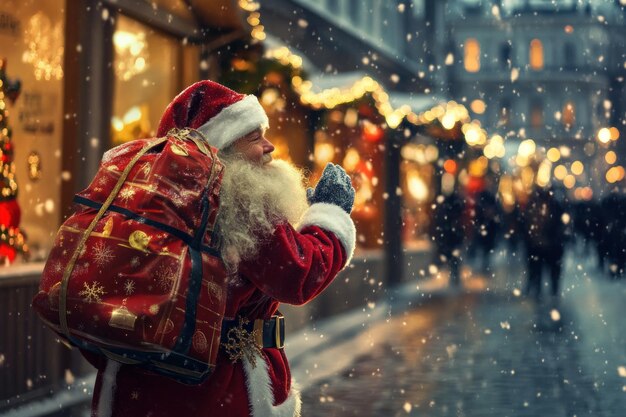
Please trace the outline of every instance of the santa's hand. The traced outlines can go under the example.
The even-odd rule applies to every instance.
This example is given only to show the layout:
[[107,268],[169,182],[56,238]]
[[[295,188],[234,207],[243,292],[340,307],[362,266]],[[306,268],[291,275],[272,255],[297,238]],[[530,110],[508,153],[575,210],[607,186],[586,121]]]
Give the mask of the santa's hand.
[[355,191],[352,185],[350,178],[342,167],[328,162],[318,183],[309,200],[311,204],[320,203],[327,203],[336,205],[340,207],[349,214],[351,211],[354,203]]
[[308,187],[306,190],[306,194],[307,200],[309,204],[313,204],[312,201],[312,200],[315,190],[314,188]]

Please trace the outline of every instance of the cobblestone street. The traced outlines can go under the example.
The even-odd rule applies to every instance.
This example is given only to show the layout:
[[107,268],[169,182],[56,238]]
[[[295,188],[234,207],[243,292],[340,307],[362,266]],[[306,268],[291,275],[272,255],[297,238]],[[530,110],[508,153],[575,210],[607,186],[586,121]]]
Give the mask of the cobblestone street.
[[370,333],[380,335],[368,350],[343,370],[306,388],[304,392],[303,415],[308,416],[495,416],[602,416],[622,416],[626,407],[626,323],[623,319],[623,302],[626,289],[623,282],[611,282],[588,264],[576,264],[573,257],[569,257],[563,276],[564,296],[559,300],[533,301],[519,295],[523,278],[521,264],[502,255],[494,277],[486,279],[465,270],[465,286],[482,285],[483,291],[445,293],[375,325]]

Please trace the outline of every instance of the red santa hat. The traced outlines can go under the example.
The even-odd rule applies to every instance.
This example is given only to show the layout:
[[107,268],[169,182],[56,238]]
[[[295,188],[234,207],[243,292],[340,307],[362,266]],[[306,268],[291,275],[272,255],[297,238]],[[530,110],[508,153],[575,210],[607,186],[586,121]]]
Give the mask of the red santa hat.
[[255,95],[246,95],[240,94],[218,83],[206,79],[193,84],[180,93],[167,107],[160,121],[157,131],[158,138],[164,136],[173,128],[191,128],[199,130],[207,139],[210,144],[219,149],[224,149],[238,139],[257,129],[265,129],[269,126],[268,117]]

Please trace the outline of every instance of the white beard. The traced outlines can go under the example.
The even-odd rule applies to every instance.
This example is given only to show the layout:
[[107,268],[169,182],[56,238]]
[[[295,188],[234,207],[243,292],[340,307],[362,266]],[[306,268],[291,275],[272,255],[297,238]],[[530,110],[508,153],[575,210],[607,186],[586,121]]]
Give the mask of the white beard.
[[278,160],[262,165],[253,164],[233,155],[218,155],[225,165],[220,194],[220,206],[215,228],[217,232],[219,250],[228,269],[234,272],[241,261],[254,259],[258,252],[262,243],[272,235],[277,225],[287,222],[295,226],[308,206],[302,171],[285,161]]

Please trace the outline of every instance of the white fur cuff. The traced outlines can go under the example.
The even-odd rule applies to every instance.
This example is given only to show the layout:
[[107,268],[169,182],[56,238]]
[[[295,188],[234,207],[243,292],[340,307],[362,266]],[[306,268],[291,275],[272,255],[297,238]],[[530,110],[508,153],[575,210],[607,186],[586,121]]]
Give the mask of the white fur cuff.
[[356,229],[353,221],[347,213],[337,205],[325,203],[316,203],[309,207],[300,220],[297,230],[302,230],[304,227],[314,225],[331,232],[339,239],[343,246],[347,257],[345,265],[349,264],[354,252],[356,241]]
[[219,113],[197,129],[206,136],[209,143],[221,150],[225,148],[238,139],[257,129],[266,129],[269,125],[268,117],[255,95],[247,95],[242,99],[225,108]]
[[256,364],[252,365],[246,357],[243,361],[244,369],[246,375],[247,391],[248,389],[251,417],[301,417],[301,401],[299,389],[293,381],[290,391],[287,398],[282,404],[275,406],[273,404],[274,396],[272,390],[272,386],[268,371],[268,365],[262,354],[254,353],[256,357]]

